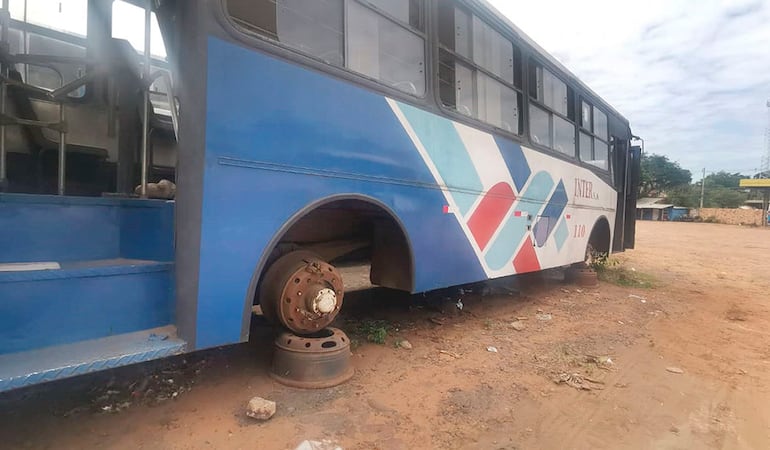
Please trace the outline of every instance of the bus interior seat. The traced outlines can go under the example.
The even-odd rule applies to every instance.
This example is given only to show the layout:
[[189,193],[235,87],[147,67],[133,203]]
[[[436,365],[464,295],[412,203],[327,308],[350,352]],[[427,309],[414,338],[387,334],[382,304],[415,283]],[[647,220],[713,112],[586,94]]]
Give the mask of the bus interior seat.
[[[13,103],[20,118],[37,121],[39,118],[32,105],[31,96],[30,92],[18,86],[13,85],[9,85],[7,89]],[[22,126],[25,135],[34,146],[33,152],[39,154],[50,150],[54,150],[58,151],[58,141],[53,140],[46,137],[41,127],[27,125]],[[81,145],[67,144],[67,152],[87,154],[98,158],[107,159],[108,153],[106,149]],[[21,74],[16,70],[9,71],[9,78],[18,82],[23,82]]]

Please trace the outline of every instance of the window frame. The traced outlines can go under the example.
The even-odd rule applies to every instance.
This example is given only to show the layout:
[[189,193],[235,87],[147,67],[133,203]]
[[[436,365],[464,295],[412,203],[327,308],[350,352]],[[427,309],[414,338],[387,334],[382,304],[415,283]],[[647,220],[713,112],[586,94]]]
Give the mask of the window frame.
[[[596,161],[596,156],[595,152],[597,140],[606,145],[607,149],[606,167],[599,166],[588,161],[582,159],[580,146],[577,151],[578,158],[582,164],[603,172],[611,172],[612,137],[609,124],[610,120],[610,116],[603,107],[597,107],[597,102],[583,95],[579,95],[579,103],[581,108],[579,132],[591,137],[591,146],[590,153],[592,161]],[[605,116],[606,134],[609,139],[606,140],[596,134],[596,125],[595,110],[597,109]],[[582,115],[582,108],[583,104],[587,104],[590,108],[590,114],[591,128],[589,129],[584,127]]]
[[[454,9],[460,8],[470,19],[471,26],[470,30],[471,36],[470,44],[471,58],[467,57],[448,47],[440,41],[439,2],[434,2],[433,16],[436,22],[433,27],[434,71],[433,82],[436,102],[441,112],[450,116],[490,128],[495,131],[519,140],[524,139],[527,120],[524,79],[524,48],[518,40],[512,39],[509,35],[483,16],[476,13],[463,2],[456,0],[443,0],[453,4]],[[442,81],[440,74],[442,52],[446,53],[474,73],[478,72],[517,94],[518,125],[519,129],[518,133],[505,129],[471,115],[465,114],[457,109],[445,104],[441,96],[441,85]],[[473,41],[473,21],[474,17],[496,32],[504,39],[510,43],[512,48],[513,74],[513,83],[511,83],[482,66],[472,61]],[[473,91],[474,101],[478,100],[478,84],[474,82]]]
[[[432,3],[431,0],[419,0],[421,4],[420,22],[423,29],[419,30],[395,17],[365,0],[341,0],[342,6],[342,27],[343,61],[342,65],[329,64],[318,57],[300,50],[271,37],[266,33],[262,33],[241,24],[241,21],[230,14],[227,0],[219,0],[222,23],[227,25],[227,29],[233,37],[252,46],[291,61],[300,62],[304,67],[313,69],[340,77],[348,81],[353,81],[368,87],[381,91],[386,95],[413,101],[424,101],[430,97],[433,88],[429,74],[431,70],[431,47],[429,30],[428,9]],[[350,2],[354,2],[404,30],[420,38],[423,43],[423,73],[425,85],[425,90],[421,95],[413,94],[388,84],[381,80],[351,69],[348,65],[349,56],[348,43],[348,7]]]
[[[527,63],[526,77],[527,85],[527,93],[526,95],[528,107],[527,112],[529,120],[529,107],[533,105],[538,108],[549,114],[549,129],[550,137],[553,147],[551,147],[535,142],[531,133],[531,123],[527,120],[527,137],[532,145],[567,158],[571,160],[579,160],[579,143],[578,145],[580,125],[577,120],[577,106],[575,99],[577,90],[569,83],[565,81],[559,71],[554,70],[547,64],[535,53],[530,53]],[[552,77],[558,80],[565,85],[567,96],[567,116],[553,109],[535,97],[531,96],[531,90],[532,86],[537,86],[537,79],[532,79],[531,74],[534,69],[536,74],[538,68],[544,71],[548,71]],[[573,143],[573,150],[572,154],[560,151],[555,148],[556,143],[554,138],[556,137],[554,115],[572,124],[574,132]],[[570,102],[572,102],[572,113],[575,118],[570,118]]]

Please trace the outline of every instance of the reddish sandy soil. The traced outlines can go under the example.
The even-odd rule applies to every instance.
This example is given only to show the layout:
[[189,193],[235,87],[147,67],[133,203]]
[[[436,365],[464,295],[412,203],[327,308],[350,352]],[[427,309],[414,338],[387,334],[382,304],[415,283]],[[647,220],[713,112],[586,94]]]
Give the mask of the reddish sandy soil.
[[[611,274],[625,273],[646,283],[602,283],[596,288],[581,288],[550,278],[544,283],[522,283],[521,293],[465,294],[463,312],[457,313],[451,304],[436,308],[417,299],[377,291],[351,296],[342,327],[361,343],[353,349],[354,379],[339,387],[322,390],[299,390],[279,385],[267,376],[271,350],[269,329],[255,328],[253,343],[41,386],[0,396],[0,448],[114,448],[179,449],[194,448],[293,449],[304,440],[330,440],[347,449],[477,448],[481,449],[634,448],[675,449],[707,448],[770,449],[770,230],[723,225],[643,222],[638,225],[637,249],[615,257],[622,265],[610,268]],[[278,401],[277,415],[262,424],[244,417],[244,404],[255,394]],[[351,331],[371,319],[384,320],[390,329],[385,346],[369,343]],[[526,329],[517,332],[509,324],[521,317]],[[407,338],[414,349],[397,348],[393,343]]]

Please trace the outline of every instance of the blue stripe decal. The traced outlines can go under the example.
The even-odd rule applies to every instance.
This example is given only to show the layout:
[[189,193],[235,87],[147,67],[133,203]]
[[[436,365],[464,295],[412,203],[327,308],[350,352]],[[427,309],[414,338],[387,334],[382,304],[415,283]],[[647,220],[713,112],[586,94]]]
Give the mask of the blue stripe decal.
[[[568,199],[566,191],[562,181],[559,182],[551,198],[541,214],[541,217],[535,225],[534,232],[536,239],[536,243],[538,247],[543,247],[556,225],[558,219],[565,209]],[[542,227],[546,227],[545,230],[541,230]]]
[[503,158],[511,175],[518,192],[521,192],[528,179],[531,174],[531,169],[524,155],[520,145],[508,140],[496,136],[495,140],[501,152]]
[[485,256],[486,263],[492,270],[499,270],[505,267],[512,259],[516,250],[527,232],[527,217],[515,217],[511,216],[497,236],[494,243]]
[[554,237],[558,251],[561,251],[565,243],[568,236],[568,230],[565,219],[562,219],[556,229],[554,235]]
[[[467,213],[483,190],[483,186],[471,160],[466,148],[451,121],[399,102],[399,107],[424,147],[438,171],[446,186],[450,188],[450,192],[462,215]],[[473,192],[457,192],[458,189]]]
[[[522,195],[521,197],[532,203],[540,205],[544,204],[554,186],[554,182],[550,175],[546,171],[541,171],[534,176],[527,189]],[[536,216],[540,209],[538,206],[537,211],[533,210],[529,211],[532,216]]]
[[[511,216],[501,231],[495,239],[485,257],[488,266],[494,270],[500,270],[511,261],[514,255],[527,231],[528,218]],[[548,172],[540,171],[533,177],[526,191],[522,196],[524,198],[513,209],[527,213],[534,218],[537,217],[553,187],[554,183]]]

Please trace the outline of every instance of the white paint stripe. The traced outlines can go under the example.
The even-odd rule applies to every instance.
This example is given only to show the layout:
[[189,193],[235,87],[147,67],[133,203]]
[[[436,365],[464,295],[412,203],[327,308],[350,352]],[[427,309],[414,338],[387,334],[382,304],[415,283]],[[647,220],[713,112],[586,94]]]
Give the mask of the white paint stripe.
[[[409,122],[399,107],[396,101],[389,98],[385,98],[417,149],[436,181],[440,186],[449,207],[450,211],[459,211],[459,209],[435,165],[432,161],[427,151]],[[465,221],[459,214],[453,214],[456,218],[473,249],[476,256],[486,274],[487,277],[491,276],[490,271],[481,255],[481,251],[476,242]]]

